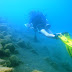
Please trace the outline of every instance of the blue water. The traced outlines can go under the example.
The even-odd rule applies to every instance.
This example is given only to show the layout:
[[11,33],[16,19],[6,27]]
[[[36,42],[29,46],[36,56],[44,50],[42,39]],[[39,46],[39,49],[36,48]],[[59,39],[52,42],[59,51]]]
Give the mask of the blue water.
[[[39,11],[40,11],[44,14],[45,14],[47,19],[48,19],[49,24],[51,24],[51,28],[49,29],[51,29],[53,33],[68,32],[71,34],[72,34],[72,29],[71,31],[72,27],[71,28],[72,24],[72,0],[0,0],[0,17],[2,17],[7,20],[8,24],[12,26],[14,28],[21,32],[24,32],[24,35],[26,35],[26,39],[24,36],[22,36],[24,41],[24,39],[31,41],[30,42],[34,45],[32,46],[36,48],[41,55],[40,58],[41,56],[44,57],[48,56],[51,58],[56,57],[60,58],[57,60],[57,62],[59,66],[61,62],[66,62],[66,61],[71,64],[72,59],[71,59],[66,50],[65,46],[61,41],[57,40],[50,39],[45,37],[38,33],[38,38],[40,42],[38,43],[34,43],[32,39],[33,39],[33,34],[34,34],[33,30],[27,31],[26,32],[26,28],[24,26],[25,23],[28,23],[29,19],[28,15],[30,11],[34,10]],[[48,55],[48,52],[43,48],[41,50],[40,45],[42,48],[42,46],[46,46],[48,47],[48,51],[51,53]],[[46,67],[46,68],[42,68],[44,69],[46,69],[43,71],[47,72],[49,71],[45,71],[47,70],[47,66],[48,65],[45,65],[43,61],[40,62],[43,62],[44,67],[46,66]],[[42,69],[40,66],[39,64],[39,66],[40,68],[37,69],[41,69],[42,71]],[[52,71],[49,68],[50,72]],[[55,60],[56,62],[55,58],[52,60]],[[62,61],[58,60],[61,59]],[[21,49],[20,51],[22,51]],[[27,56],[29,56],[28,54]],[[36,62],[37,64],[37,61]],[[34,65],[34,62],[33,63]]]

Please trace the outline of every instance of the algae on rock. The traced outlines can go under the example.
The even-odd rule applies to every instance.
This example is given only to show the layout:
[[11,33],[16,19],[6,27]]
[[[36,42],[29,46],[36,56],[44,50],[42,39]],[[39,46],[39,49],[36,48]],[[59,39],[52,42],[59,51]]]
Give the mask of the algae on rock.
[[5,67],[0,67],[0,72],[13,72],[13,68]]
[[9,39],[0,39],[0,42],[4,48],[5,44],[11,43],[13,42]]
[[5,49],[4,53],[5,51],[5,56],[9,57],[11,54],[10,50],[9,49]]
[[0,65],[1,65],[5,64],[6,60],[0,59]]
[[9,43],[5,45],[4,48],[5,49],[9,49],[11,53],[14,53],[15,49],[14,45],[11,43]]
[[18,66],[21,62],[16,55],[12,55],[9,59],[10,63],[11,61],[11,66],[13,67]]
[[26,46],[25,42],[22,40],[21,40],[17,42],[18,46],[22,47],[20,48],[25,48]]
[[44,71],[34,70],[31,72],[42,72]]

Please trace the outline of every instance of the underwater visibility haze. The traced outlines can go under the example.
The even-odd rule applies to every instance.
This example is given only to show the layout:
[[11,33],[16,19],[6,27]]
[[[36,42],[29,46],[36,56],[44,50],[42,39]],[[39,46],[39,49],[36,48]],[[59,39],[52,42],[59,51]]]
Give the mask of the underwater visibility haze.
[[[0,72],[72,72],[72,38],[72,4],[72,0],[0,0]],[[34,40],[34,34],[35,34],[33,29],[29,29],[24,25],[29,23],[29,19],[30,19],[29,15],[31,11],[38,11],[44,14],[50,25],[51,25],[50,30],[51,30],[53,34],[60,33],[68,32],[66,33],[68,34],[63,34],[59,36],[58,35],[59,39],[48,38],[38,32],[37,31],[37,36],[38,40],[36,43]]]

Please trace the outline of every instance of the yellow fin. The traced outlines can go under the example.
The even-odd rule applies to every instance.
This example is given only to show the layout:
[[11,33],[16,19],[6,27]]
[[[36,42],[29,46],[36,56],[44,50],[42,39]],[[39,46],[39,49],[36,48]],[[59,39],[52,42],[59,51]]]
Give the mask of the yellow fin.
[[64,43],[69,46],[72,47],[72,40],[68,38],[61,34],[58,36],[63,42]]
[[70,56],[72,57],[72,41],[69,35],[68,34],[66,38],[66,35],[59,34],[61,35],[58,36],[61,40],[66,46],[66,48]]

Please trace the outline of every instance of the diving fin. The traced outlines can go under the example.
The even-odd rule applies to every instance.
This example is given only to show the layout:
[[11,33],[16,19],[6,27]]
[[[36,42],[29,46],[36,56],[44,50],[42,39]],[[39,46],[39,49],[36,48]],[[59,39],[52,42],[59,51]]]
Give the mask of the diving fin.
[[66,45],[67,45],[71,47],[72,47],[72,39],[71,41],[70,37],[67,36],[67,37],[61,34],[58,36]]
[[64,35],[67,39],[71,39],[71,38],[68,32],[63,32],[62,35]]
[[69,34],[67,33],[63,34],[61,34],[58,36],[61,40],[66,46],[66,48],[70,56],[72,57],[72,41]]

